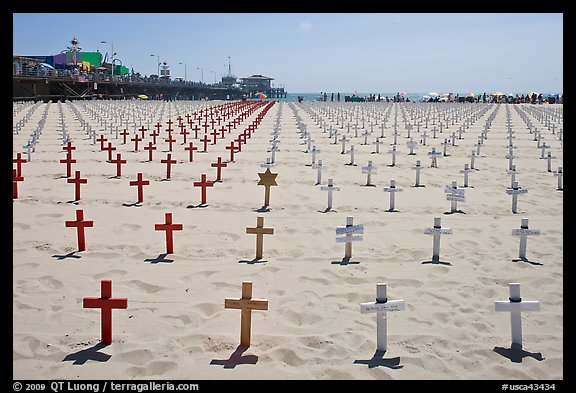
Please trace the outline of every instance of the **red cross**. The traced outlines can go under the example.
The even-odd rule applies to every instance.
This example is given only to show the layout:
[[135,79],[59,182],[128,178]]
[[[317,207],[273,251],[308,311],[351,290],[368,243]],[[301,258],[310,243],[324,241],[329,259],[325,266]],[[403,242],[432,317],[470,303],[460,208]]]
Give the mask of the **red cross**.
[[173,123],[173,122],[170,118],[167,122],[168,126],[167,130],[173,131],[171,127],[171,126]]
[[22,176],[22,163],[26,163],[27,161],[27,160],[22,158],[22,153],[17,153],[17,158],[13,159],[13,163],[16,163],[17,165],[17,175],[18,177]]
[[112,309],[127,309],[128,305],[128,298],[112,298],[112,280],[101,280],[101,298],[89,297],[83,298],[83,308],[101,308],[101,339],[103,343],[108,345],[112,343]]
[[231,141],[230,145],[225,147],[228,150],[230,150],[230,162],[234,162],[234,158],[235,146],[234,141]]
[[216,144],[217,142],[218,131],[216,130],[215,130],[209,134],[213,136],[213,144]]
[[76,221],[65,221],[65,227],[76,227],[77,231],[78,245],[79,251],[83,251],[86,249],[85,240],[85,227],[93,227],[93,221],[85,221],[84,219],[83,210],[79,209],[81,210],[76,210]]
[[184,124],[183,126],[182,124],[180,134],[183,135],[183,144],[186,144],[187,140],[187,135],[191,133],[187,131]]
[[138,130],[141,131],[141,135],[142,141],[145,137],[144,132],[148,130],[149,129],[147,129],[142,125],[140,129]]
[[155,224],[155,230],[162,230],[166,231],[166,245],[168,254],[173,254],[173,231],[178,230],[183,230],[183,224],[172,224],[172,213],[167,212],[165,215],[165,224]]
[[135,151],[138,151],[138,142],[142,140],[142,138],[140,138],[138,134],[135,134],[133,138],[130,140],[135,142]]
[[206,152],[207,150],[207,144],[209,140],[208,135],[206,134],[203,136],[205,137],[199,140],[204,143],[204,147],[203,152]]
[[123,136],[123,144],[126,144],[126,136],[129,135],[129,131],[128,133],[126,129],[124,129],[123,132],[119,133]]
[[225,133],[226,129],[227,128],[223,125],[219,130],[221,133],[221,138],[224,138]]
[[149,161],[152,161],[153,159],[152,154],[153,156],[153,150],[156,150],[156,148],[150,140],[147,147],[146,145],[144,148],[144,150],[148,150],[149,157]]
[[235,129],[235,126],[233,125],[234,124],[229,122],[226,126],[228,127],[228,132],[230,133],[233,126],[234,126]]
[[129,182],[130,186],[137,186],[138,188],[138,198],[137,203],[141,203],[143,200],[143,185],[148,185],[150,184],[149,180],[143,180],[142,177],[142,173],[139,172],[137,175],[137,180],[135,181],[131,181]]
[[214,124],[217,122],[212,118],[210,122],[209,123],[211,124],[211,128],[214,129]]
[[99,138],[95,139],[99,142],[100,142],[101,146],[101,150],[105,149],[104,148],[104,142],[108,140],[104,137],[105,136],[101,134]]
[[196,126],[192,128],[195,132],[195,137],[193,138],[198,139],[198,132],[200,129],[201,128],[197,126],[199,125],[194,125]]
[[167,173],[166,178],[169,179],[170,179],[171,171],[171,164],[175,164],[177,161],[171,159],[171,153],[168,153],[166,159],[161,160],[161,163],[163,163],[167,164]]
[[211,163],[211,167],[213,167],[217,168],[217,176],[216,181],[222,181],[221,178],[221,168],[223,167],[227,167],[227,164],[222,162],[222,160],[220,156],[219,155],[217,162],[215,163]]
[[116,165],[116,176],[119,177],[121,176],[121,165],[127,162],[126,160],[122,160],[121,158],[121,154],[119,153],[118,153],[115,160],[110,160],[111,163],[115,163]]
[[161,127],[163,126],[158,122],[157,123],[154,127],[158,130],[156,131],[159,132]]
[[237,151],[240,152],[241,152],[242,144],[242,137],[241,139],[242,134],[239,134],[237,138],[234,139],[235,142],[237,142]]
[[193,152],[196,150],[198,150],[198,148],[193,146],[193,142],[189,142],[189,146],[184,148],[185,150],[189,151],[190,162],[193,162]]
[[153,137],[153,143],[156,144],[156,137],[160,135],[159,132],[155,131],[154,131],[149,135]]
[[206,204],[206,188],[209,187],[213,187],[215,183],[206,180],[206,174],[202,174],[202,180],[199,182],[194,182],[193,185],[195,187],[201,187],[202,189],[202,199],[201,203],[202,205]]
[[170,134],[168,139],[165,139],[166,143],[167,141],[169,145],[169,150],[171,153],[172,149],[172,146],[173,142],[177,141],[176,140],[172,138],[171,134]]
[[66,163],[67,167],[67,173],[66,177],[70,177],[71,175],[71,165],[72,163],[76,163],[76,160],[72,158],[70,154],[67,154],[67,155],[66,159],[62,159],[61,158],[60,163]]
[[17,183],[24,180],[24,177],[17,174],[17,169],[13,169],[13,199],[17,199],[18,197],[18,188]]
[[111,142],[109,142],[108,145],[108,147],[102,147],[104,148],[100,149],[108,152],[108,161],[110,162],[112,159],[112,151],[117,149],[114,147],[113,147]]
[[67,151],[67,154],[71,156],[73,150],[77,150],[75,149],[77,148],[72,146],[72,142],[67,142],[67,145],[62,148],[63,150]]
[[71,183],[70,184],[74,183],[75,185],[75,201],[81,200],[80,199],[80,185],[82,184],[86,184],[88,179],[84,179],[80,178],[80,171],[76,170],[75,173],[75,177],[70,179],[67,179],[67,183]]

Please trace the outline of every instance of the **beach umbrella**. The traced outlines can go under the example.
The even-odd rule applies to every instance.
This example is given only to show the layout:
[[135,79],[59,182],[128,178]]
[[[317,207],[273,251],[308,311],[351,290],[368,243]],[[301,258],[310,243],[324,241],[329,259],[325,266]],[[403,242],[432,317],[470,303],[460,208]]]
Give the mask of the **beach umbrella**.
[[471,93],[471,92],[467,94],[467,97],[473,97],[477,94],[474,93]]
[[41,66],[51,69],[53,69],[55,68],[51,65],[47,63],[40,63]]
[[398,93],[400,95],[407,95],[407,93],[403,91]]
[[256,98],[265,99],[263,98],[268,98],[267,95],[261,92],[256,92],[258,93],[255,93],[254,97]]
[[496,92],[491,94],[493,96],[504,96],[507,94],[500,92]]
[[430,96],[433,97],[439,96],[439,94],[435,92],[431,92],[427,94]]
[[139,97],[137,98],[143,99],[145,100],[149,98],[147,95],[142,94],[137,96]]

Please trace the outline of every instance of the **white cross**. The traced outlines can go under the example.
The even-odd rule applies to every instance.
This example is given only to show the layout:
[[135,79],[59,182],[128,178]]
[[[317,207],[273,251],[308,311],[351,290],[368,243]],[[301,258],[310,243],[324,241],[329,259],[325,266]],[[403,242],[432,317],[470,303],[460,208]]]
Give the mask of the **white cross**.
[[342,147],[341,154],[345,154],[346,150],[345,152],[345,144],[347,140],[346,135],[344,135],[341,140],[342,144]]
[[558,171],[554,171],[554,176],[557,176],[558,178],[558,185],[557,190],[563,190],[563,167],[558,167]]
[[369,160],[367,166],[362,167],[362,173],[366,173],[367,175],[367,181],[366,185],[369,186],[371,185],[371,177],[372,173],[376,174],[377,172],[377,167],[373,165],[371,160]]
[[333,191],[340,191],[339,187],[333,185],[333,179],[329,178],[331,179],[328,179],[328,183],[327,186],[322,186],[321,189],[323,191],[328,191],[328,205],[326,211],[328,211],[332,209],[332,195]]
[[505,190],[508,195],[512,195],[512,211],[513,213],[517,213],[517,198],[519,194],[524,194],[529,192],[527,191],[529,190],[518,187],[518,182],[516,181],[512,183],[512,187]]
[[383,142],[379,140],[381,139],[377,137],[375,141],[371,143],[375,145],[376,145],[376,152],[374,153],[379,154],[379,145],[383,144]]
[[395,143],[392,147],[392,150],[390,150],[387,152],[392,154],[392,162],[390,166],[395,166],[396,162],[396,155],[399,151],[396,146]]
[[405,311],[405,304],[404,300],[387,300],[387,283],[377,283],[377,293],[375,302],[360,303],[360,310],[362,314],[371,313],[377,313],[377,350],[382,351],[387,351],[387,311]]
[[547,172],[552,172],[551,167],[551,160],[556,158],[555,156],[551,156],[551,152],[548,152],[548,155],[545,157],[541,157],[541,159],[545,159],[548,160],[547,165]]
[[452,235],[452,229],[448,228],[441,228],[441,217],[434,217],[434,226],[431,228],[425,228],[424,234],[433,234],[433,251],[432,262],[437,264],[440,260],[440,235],[445,234]]
[[406,142],[408,143],[406,144],[409,149],[409,151],[408,155],[415,155],[414,150],[418,148],[418,142],[413,140],[414,139],[410,138],[410,141]]
[[417,160],[415,166],[411,168],[415,170],[416,170],[416,176],[415,183],[414,187],[420,187],[423,185],[420,185],[420,170],[424,168],[420,165],[420,160]]
[[312,167],[312,168],[317,169],[317,180],[316,185],[321,184],[321,176],[323,169],[324,171],[326,170],[326,166],[323,165],[321,159],[319,159],[317,164],[313,164]]
[[509,283],[509,301],[494,301],[494,307],[496,312],[510,312],[511,318],[511,324],[512,346],[517,346],[522,347],[522,335],[521,312],[528,311],[540,311],[540,303],[537,301],[526,301],[521,299],[520,292],[520,283]]
[[354,145],[351,145],[350,150],[345,153],[350,154],[350,163],[347,165],[355,165],[354,162],[354,158],[355,152]]
[[403,188],[399,187],[396,187],[396,183],[395,180],[390,180],[390,186],[388,187],[384,187],[383,190],[385,192],[389,192],[390,194],[390,207],[388,211],[390,211],[391,212],[395,210],[395,193],[403,191]]
[[353,236],[353,234],[363,234],[363,225],[361,224],[353,225],[353,216],[348,216],[347,219],[346,226],[342,227],[342,226],[337,227],[336,231],[336,235],[344,235],[344,237],[337,237],[336,240],[337,243],[345,243],[345,259],[349,260],[352,256],[352,242],[364,240],[362,236]]
[[526,255],[527,237],[532,235],[539,236],[541,231],[538,229],[529,229],[528,224],[528,219],[524,217],[521,221],[521,228],[512,230],[512,235],[516,236],[520,236],[519,255],[520,259],[526,260]]
[[464,182],[463,187],[468,187],[468,179],[469,173],[474,171],[473,169],[469,168],[469,164],[466,163],[464,166],[464,169],[459,171],[459,172],[464,174]]
[[457,181],[452,181],[451,185],[446,185],[444,191],[447,195],[446,194],[446,199],[451,201],[451,214],[457,211],[457,201],[465,202],[464,190],[457,188]]

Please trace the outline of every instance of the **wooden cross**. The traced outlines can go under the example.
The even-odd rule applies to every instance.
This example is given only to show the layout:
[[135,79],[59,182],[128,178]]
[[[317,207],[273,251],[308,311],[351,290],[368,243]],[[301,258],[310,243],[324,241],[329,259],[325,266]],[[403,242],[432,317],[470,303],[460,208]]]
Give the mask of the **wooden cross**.
[[116,165],[116,177],[120,177],[121,175],[121,165],[126,163],[127,161],[121,159],[121,153],[117,153],[116,159],[114,160],[110,160],[111,163],[115,163]]
[[452,228],[441,228],[441,217],[434,217],[434,224],[433,228],[425,228],[424,234],[433,234],[433,251],[432,262],[437,264],[440,260],[440,235],[445,234],[452,235]]
[[137,203],[141,203],[143,200],[143,185],[148,185],[150,184],[149,180],[143,180],[142,178],[142,174],[140,171],[137,175],[137,180],[134,181],[130,181],[129,184],[131,186],[137,186],[138,188],[138,198]]
[[126,144],[126,138],[128,134],[129,136],[129,132],[125,129],[122,130],[124,131],[120,133],[123,137],[123,144]]
[[321,177],[322,171],[324,171],[326,170],[326,166],[322,164],[322,160],[319,159],[317,164],[313,164],[312,167],[312,168],[317,169],[317,180],[316,185],[322,184],[321,183]]
[[213,136],[213,140],[212,144],[215,145],[217,142],[218,131],[216,130],[214,130],[209,134]]
[[17,183],[24,180],[24,177],[17,174],[17,169],[13,169],[13,199],[17,199],[18,197],[18,188]]
[[249,347],[251,340],[251,310],[268,310],[268,299],[252,299],[252,282],[248,281],[244,281],[242,284],[242,295],[241,299],[225,298],[224,308],[233,309],[241,309],[241,319],[240,342],[241,346]]
[[108,140],[104,137],[104,136],[102,133],[98,139],[96,139],[99,143],[100,141],[100,147],[101,145],[100,149],[103,150],[104,150],[104,142]]
[[262,259],[263,255],[263,234],[274,234],[274,228],[264,228],[264,217],[257,217],[257,226],[252,228],[248,227],[246,229],[246,234],[256,234],[256,259]]
[[76,221],[65,221],[65,227],[77,227],[77,233],[78,245],[79,251],[85,251],[86,247],[85,242],[85,227],[93,227],[93,221],[85,221],[84,218],[83,210],[79,209],[80,210],[76,210]]
[[72,151],[77,149],[76,148],[72,146],[72,142],[67,142],[67,145],[62,148],[62,150],[64,150],[68,153],[66,154],[72,156]]
[[457,202],[459,201],[464,202],[465,200],[464,190],[458,189],[456,181],[452,181],[451,185],[446,185],[444,192],[447,194],[446,197],[447,200],[451,201],[451,213],[457,212]]
[[223,163],[222,160],[222,159],[219,155],[217,162],[215,163],[211,163],[211,167],[213,167],[217,168],[217,176],[215,181],[219,182],[223,181],[221,179],[221,168],[223,167],[227,167],[227,163]]
[[519,253],[519,258],[526,261],[526,255],[527,237],[532,235],[538,236],[541,234],[539,229],[529,229],[528,222],[528,218],[523,218],[521,221],[521,228],[512,230],[512,235],[516,236],[520,236]]
[[176,163],[178,161],[171,159],[171,153],[167,153],[167,158],[161,160],[161,163],[165,163],[167,166],[166,179],[170,179],[171,173],[171,165]]
[[172,144],[177,141],[171,137],[173,136],[169,135],[169,138],[165,139],[165,142],[168,142],[169,146],[169,151],[172,152]]
[[112,280],[101,280],[101,298],[89,297],[83,298],[83,308],[101,308],[101,341],[105,344],[112,344],[112,309],[127,309],[128,305],[128,298],[112,298]]
[[521,312],[530,311],[540,311],[540,303],[537,301],[530,301],[522,300],[520,293],[520,283],[509,283],[509,301],[494,301],[494,308],[496,312],[510,312],[511,318],[512,347],[517,347],[522,348],[522,335]]
[[67,183],[71,183],[70,184],[74,183],[75,185],[75,201],[81,200],[80,199],[80,185],[82,184],[86,184],[88,179],[84,179],[80,178],[80,171],[76,170],[75,173],[75,178],[71,178],[67,179]]
[[161,230],[165,231],[166,237],[166,242],[167,254],[171,254],[174,252],[173,247],[173,231],[179,230],[183,230],[183,224],[176,224],[172,223],[172,213],[168,211],[165,215],[165,224],[155,224],[155,230],[159,231]]
[[563,167],[558,167],[558,170],[553,172],[555,177],[558,177],[558,183],[557,190],[562,191],[563,189]]
[[360,310],[362,314],[373,313],[377,313],[377,351],[387,351],[387,311],[405,311],[405,300],[388,300],[387,295],[387,283],[377,283],[377,293],[375,302],[360,303]]
[[137,134],[135,134],[133,138],[130,140],[135,142],[135,147],[134,151],[138,152],[138,143],[143,139]]
[[187,142],[187,135],[191,133],[187,131],[184,124],[183,126],[182,124],[180,134],[183,135],[183,144],[186,144]]
[[194,182],[193,185],[195,187],[200,187],[202,188],[201,193],[201,204],[204,205],[206,204],[206,191],[207,187],[213,187],[215,183],[206,180],[206,174],[202,174],[201,181],[199,182]]
[[270,187],[278,185],[276,181],[277,173],[272,173],[268,167],[264,173],[257,173],[260,179],[257,185],[263,185],[265,188],[265,192],[264,205],[265,207],[269,206],[270,192]]
[[146,128],[142,125],[140,129],[138,129],[141,133],[141,138],[142,140],[146,137],[145,136],[144,132],[148,130],[147,128]]
[[17,158],[13,159],[13,163],[16,163],[17,176],[20,177],[22,176],[22,163],[26,163],[27,161],[27,160],[22,158],[22,153],[17,153]]

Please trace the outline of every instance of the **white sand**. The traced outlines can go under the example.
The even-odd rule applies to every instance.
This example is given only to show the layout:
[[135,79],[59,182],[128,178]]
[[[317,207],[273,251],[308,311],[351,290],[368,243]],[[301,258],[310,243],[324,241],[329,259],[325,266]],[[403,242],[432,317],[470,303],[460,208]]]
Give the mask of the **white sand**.
[[[326,212],[327,192],[321,191],[290,105],[275,103],[249,141],[221,173],[224,181],[207,190],[207,207],[200,207],[200,189],[191,185],[204,173],[213,181],[217,170],[209,166],[220,156],[227,162],[230,152],[224,148],[255,119],[259,109],[204,153],[198,140],[193,164],[189,162],[175,118],[222,102],[113,102],[106,105],[130,112],[130,105],[163,125],[152,163],[143,147],[151,138],[148,134],[135,153],[133,141],[123,145],[109,133],[105,135],[128,162],[117,179],[116,168],[82,130],[71,108],[75,107],[95,130],[101,126],[86,108],[105,103],[62,103],[62,111],[74,145],[72,175],[76,169],[89,182],[81,187],[81,200],[74,203],[74,185],[66,183],[58,104],[50,104],[46,123],[31,160],[22,169],[25,180],[18,183],[19,198],[13,201],[13,379],[563,379],[563,192],[557,190],[557,183],[518,112],[510,105],[519,186],[529,191],[518,198],[518,214],[512,213],[507,158],[506,106],[500,104],[465,190],[466,201],[457,203],[461,212],[452,214],[443,188],[453,180],[463,187],[463,170],[488,118],[499,105],[468,104],[316,103],[292,104],[310,132],[326,170],[322,175],[323,186],[330,177],[342,191],[334,192],[333,211]],[[405,299],[407,310],[388,314],[388,352],[376,359],[376,314],[361,314],[359,303],[374,301],[378,281],[388,283],[388,299]],[[452,113],[467,113],[433,139],[430,119],[427,143],[408,156],[403,110],[413,125],[412,113],[429,111],[430,117]],[[522,313],[523,351],[511,351],[510,314],[494,311],[495,300],[507,300],[510,282],[520,282],[523,300],[539,300],[541,311]],[[113,310],[113,344],[100,346],[100,310],[82,308],[83,297],[99,297],[101,279],[113,280],[113,297],[128,297],[128,310]],[[253,297],[269,300],[268,311],[252,311],[252,346],[240,349],[240,310],[224,309],[224,298],[240,298],[242,281],[253,282]],[[330,122],[327,109],[346,111],[357,166],[346,165],[351,160],[310,116],[316,113],[336,129],[335,116]],[[265,188],[257,185],[279,110],[281,127],[275,168],[278,186],[271,188],[270,211],[261,212]],[[336,242],[335,228],[345,225],[347,215],[364,226],[363,241],[353,243],[352,260],[343,263],[344,244]],[[488,109],[448,149],[448,157],[438,158],[438,168],[431,168],[427,153],[434,147],[442,153],[441,142],[484,107]],[[557,125],[555,134],[533,116],[529,115],[553,153],[552,170],[562,166],[563,153]],[[432,238],[423,231],[433,225],[434,217],[442,217],[442,227],[453,228],[453,234],[441,236],[440,264],[424,263],[432,258]],[[86,220],[94,220],[94,227],[85,229],[87,250],[79,253],[75,228],[66,228],[64,222],[75,219],[75,209],[83,209]],[[174,234],[174,253],[166,255],[165,233],[153,230],[168,211],[184,229]],[[264,235],[264,260],[254,261],[256,236],[246,233],[246,227],[255,227],[257,216],[265,216],[264,227],[274,227],[274,235]],[[527,217],[530,228],[541,229],[541,235],[528,238],[527,261],[518,260],[519,238],[510,234]],[[30,137],[47,105],[42,103],[13,141],[13,159]],[[169,117],[175,122],[172,177],[166,181],[166,122]],[[354,137],[357,110],[366,113],[366,127],[379,116],[366,146],[361,131]],[[137,189],[129,185],[139,171],[151,184],[144,187],[144,203],[135,206]],[[389,212],[389,194],[382,191],[392,178],[404,190],[396,195],[396,212]],[[389,166],[395,112],[398,120],[396,167]],[[380,154],[372,154],[383,116],[388,121]],[[379,168],[368,188],[361,168],[370,160]],[[524,112],[561,110],[561,106],[520,106]],[[416,159],[422,161],[421,187],[414,188]],[[28,110],[13,115],[15,124]],[[411,136],[420,141],[415,125]],[[136,121],[131,133],[143,123]]]

